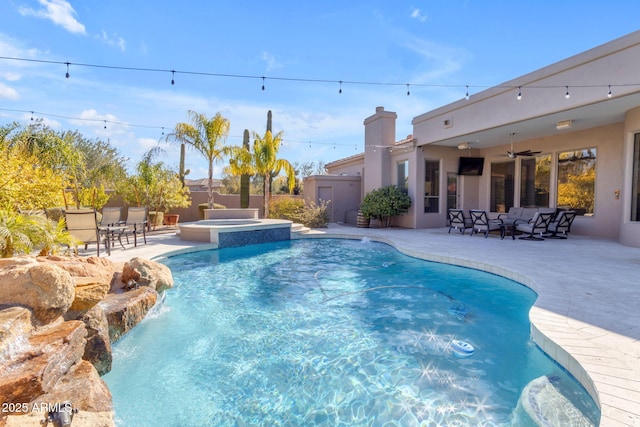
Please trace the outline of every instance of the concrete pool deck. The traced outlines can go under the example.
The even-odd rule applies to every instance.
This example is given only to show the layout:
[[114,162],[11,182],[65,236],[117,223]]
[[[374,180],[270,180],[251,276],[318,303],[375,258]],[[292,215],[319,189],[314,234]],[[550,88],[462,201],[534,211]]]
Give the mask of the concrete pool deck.
[[[506,238],[461,235],[455,231],[448,235],[447,229],[380,229],[358,228],[333,224],[327,228],[292,234],[292,238],[343,238],[360,239],[364,237],[390,244],[403,253],[418,258],[474,268],[501,275],[527,285],[539,294],[530,314],[533,337],[542,348],[576,377],[600,404],[602,413],[601,426],[640,426],[640,248],[627,247],[610,240],[574,235],[565,240],[548,239],[543,241],[529,241]],[[124,261],[137,256],[151,259],[168,253],[185,252],[210,248],[206,243],[181,241],[176,235],[167,233],[148,236],[148,245],[129,246],[124,250],[116,246],[109,258],[114,261]]]

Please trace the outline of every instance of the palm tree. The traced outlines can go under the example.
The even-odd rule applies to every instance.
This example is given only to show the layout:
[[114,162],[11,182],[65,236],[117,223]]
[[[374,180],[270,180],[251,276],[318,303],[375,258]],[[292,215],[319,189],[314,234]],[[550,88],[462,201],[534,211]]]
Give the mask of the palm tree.
[[210,118],[203,114],[190,110],[188,113],[190,123],[180,123],[176,124],[174,131],[165,137],[167,141],[174,141],[196,150],[208,160],[208,208],[212,210],[214,205],[213,194],[213,166],[216,161],[221,161],[223,156],[231,154],[230,147],[224,147],[224,141],[228,135],[230,122],[219,113]]
[[269,206],[270,188],[272,176],[276,176],[282,169],[286,173],[288,180],[288,184],[289,192],[291,192],[295,186],[296,181],[294,169],[290,162],[284,159],[278,159],[277,155],[282,141],[282,131],[273,136],[271,130],[267,130],[263,138],[254,131],[254,144],[252,156],[253,158],[252,165],[256,174],[263,177],[263,193],[264,215],[265,219],[269,217]]
[[269,203],[271,180],[273,176],[277,176],[284,169],[288,179],[288,186],[290,193],[295,186],[296,181],[294,169],[290,162],[284,159],[278,159],[277,155],[282,139],[282,131],[274,136],[268,129],[263,137],[253,131],[254,140],[253,151],[248,150],[246,147],[233,147],[229,166],[225,171],[230,174],[237,175],[256,175],[262,178],[263,184],[263,197],[264,217],[268,219],[269,213]]

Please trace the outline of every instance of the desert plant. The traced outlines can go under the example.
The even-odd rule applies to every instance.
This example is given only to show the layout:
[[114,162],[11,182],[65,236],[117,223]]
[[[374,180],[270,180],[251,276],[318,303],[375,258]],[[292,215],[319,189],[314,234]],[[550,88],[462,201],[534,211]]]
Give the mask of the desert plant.
[[366,194],[360,206],[360,211],[366,218],[373,219],[379,219],[383,227],[389,227],[391,217],[407,212],[411,205],[411,198],[402,190],[398,186],[392,185],[372,190]]
[[25,215],[10,211],[4,210],[0,212],[0,257],[5,258],[11,257],[17,254],[29,254],[38,249],[40,255],[48,255],[57,253],[61,245],[72,246],[78,242],[65,230],[64,220],[56,221],[51,220],[43,216],[31,215]]
[[278,197],[271,200],[270,207],[269,218],[284,219],[294,221],[294,218],[299,218],[302,214],[305,208],[305,201],[299,198],[289,197]]
[[326,228],[329,221],[329,214],[328,210],[330,201],[322,201],[319,203],[308,201],[301,213],[296,216],[294,214],[293,220],[302,224],[307,227],[314,228]]

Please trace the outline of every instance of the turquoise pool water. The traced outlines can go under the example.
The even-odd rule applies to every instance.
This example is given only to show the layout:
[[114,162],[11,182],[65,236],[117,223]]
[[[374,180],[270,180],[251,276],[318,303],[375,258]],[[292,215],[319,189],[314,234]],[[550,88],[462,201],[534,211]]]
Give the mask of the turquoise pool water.
[[[324,239],[280,242],[181,255],[162,260],[172,269],[176,285],[146,319],[114,346],[113,370],[104,377],[112,392],[118,426],[255,426],[416,425],[491,426],[519,424],[512,419],[524,387],[537,377],[548,376],[594,425],[600,417],[595,404],[582,388],[530,340],[528,314],[536,295],[524,286],[495,275],[439,263],[432,263],[404,256],[391,247],[375,242]],[[457,340],[474,347],[472,356],[455,353]]]

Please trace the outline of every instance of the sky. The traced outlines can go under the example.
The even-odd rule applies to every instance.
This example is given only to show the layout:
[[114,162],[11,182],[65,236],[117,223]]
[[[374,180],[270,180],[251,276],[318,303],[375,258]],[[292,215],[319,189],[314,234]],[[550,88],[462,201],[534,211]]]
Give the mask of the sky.
[[[368,0],[307,2],[239,0],[235,1],[27,0],[2,0],[0,8],[0,125],[40,119],[55,130],[78,130],[85,138],[106,140],[127,159],[130,171],[148,150],[160,144],[165,152],[158,159],[177,169],[180,149],[164,140],[178,122],[188,122],[188,110],[212,116],[219,112],[231,122],[226,145],[241,145],[244,128],[264,136],[267,111],[272,110],[274,132],[283,132],[283,143],[279,155],[293,163],[329,162],[363,152],[365,118],[373,114],[378,106],[397,113],[396,140],[400,140],[412,133],[411,118],[464,97],[468,85],[470,94],[510,80],[625,35],[639,29],[640,2],[628,0],[595,1],[431,0]],[[207,177],[207,163],[199,153],[188,152],[186,162],[191,179]],[[220,177],[224,163],[215,164],[214,177]]]

